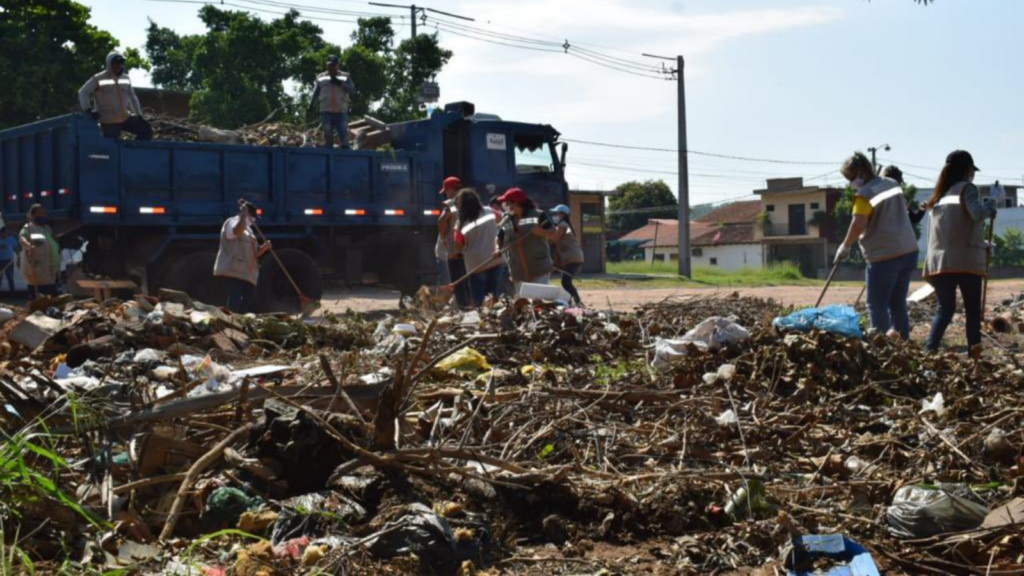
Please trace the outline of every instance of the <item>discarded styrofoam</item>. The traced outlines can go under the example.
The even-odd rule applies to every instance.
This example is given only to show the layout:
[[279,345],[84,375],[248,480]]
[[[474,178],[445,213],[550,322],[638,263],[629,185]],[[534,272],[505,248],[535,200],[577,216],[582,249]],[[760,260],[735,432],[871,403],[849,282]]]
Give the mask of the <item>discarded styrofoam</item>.
[[47,341],[53,335],[60,330],[63,325],[61,321],[51,318],[40,312],[36,312],[17,325],[10,333],[8,338],[34,351]]
[[558,286],[543,284],[525,283],[520,283],[519,296],[525,298],[565,302],[571,301],[571,297],[565,290]]

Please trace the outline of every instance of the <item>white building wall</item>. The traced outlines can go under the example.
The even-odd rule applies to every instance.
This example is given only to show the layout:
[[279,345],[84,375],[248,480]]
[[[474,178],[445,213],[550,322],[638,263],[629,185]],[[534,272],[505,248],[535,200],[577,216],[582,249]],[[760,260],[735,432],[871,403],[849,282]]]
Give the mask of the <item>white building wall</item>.
[[[763,253],[763,244],[729,244],[731,245],[700,246],[701,256],[691,256],[691,265],[695,267],[711,267],[731,271],[737,271],[746,268],[752,268],[759,269],[763,267],[764,258]],[[714,258],[715,264],[711,263]]]

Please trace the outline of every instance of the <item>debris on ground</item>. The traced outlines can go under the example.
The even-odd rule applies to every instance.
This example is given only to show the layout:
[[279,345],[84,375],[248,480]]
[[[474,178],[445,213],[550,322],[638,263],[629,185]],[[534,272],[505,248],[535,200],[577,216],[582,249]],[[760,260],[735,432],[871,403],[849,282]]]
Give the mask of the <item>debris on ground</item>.
[[[1015,342],[992,347],[976,362],[951,349],[938,353],[868,332],[862,339],[811,327],[805,331],[775,328],[773,320],[794,312],[773,301],[740,297],[671,299],[625,314],[581,309],[535,300],[504,301],[471,313],[411,307],[396,317],[235,315],[173,293],[127,300],[63,302],[32,315],[14,308],[0,344],[0,424],[4,429],[0,519],[7,559],[38,572],[212,574],[376,573],[387,574],[632,574],[819,573],[867,558],[884,574],[1010,574],[1023,572],[1024,413]],[[666,342],[676,343],[667,361],[655,363]]]

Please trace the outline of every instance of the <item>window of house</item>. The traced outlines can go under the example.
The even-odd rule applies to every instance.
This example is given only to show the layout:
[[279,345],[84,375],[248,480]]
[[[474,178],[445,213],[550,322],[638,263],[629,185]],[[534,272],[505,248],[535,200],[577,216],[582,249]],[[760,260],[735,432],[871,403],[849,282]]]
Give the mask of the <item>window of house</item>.
[[710,265],[715,266],[719,265],[718,264],[718,259],[714,257],[710,258]]
[[693,248],[691,251],[691,255],[695,257],[701,257],[702,255],[702,248]]
[[818,210],[819,208],[819,203],[815,202],[813,202],[810,204],[810,208],[813,210]]
[[775,208],[775,206],[770,204],[765,206],[765,208],[767,212],[774,212]]

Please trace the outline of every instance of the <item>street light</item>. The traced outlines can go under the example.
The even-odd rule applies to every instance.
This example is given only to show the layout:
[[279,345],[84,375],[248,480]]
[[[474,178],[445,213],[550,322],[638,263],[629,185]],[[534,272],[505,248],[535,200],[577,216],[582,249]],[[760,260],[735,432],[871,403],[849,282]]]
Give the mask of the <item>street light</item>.
[[891,150],[890,144],[885,144],[878,147],[869,147],[868,150],[871,154],[871,160],[873,168],[876,173],[878,172],[878,166],[876,158],[876,154],[879,148],[886,152]]

